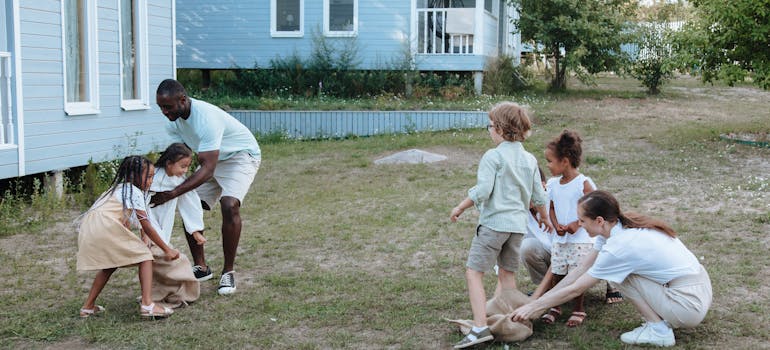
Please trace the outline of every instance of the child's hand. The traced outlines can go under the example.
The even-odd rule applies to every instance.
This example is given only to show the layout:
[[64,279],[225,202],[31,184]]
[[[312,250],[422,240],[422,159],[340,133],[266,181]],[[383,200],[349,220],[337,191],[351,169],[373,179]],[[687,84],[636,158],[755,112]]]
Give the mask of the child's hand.
[[556,230],[557,235],[562,236],[563,236],[567,233],[566,230],[566,226],[557,224],[555,228]]
[[169,250],[165,251],[165,255],[164,259],[167,261],[170,261],[178,259],[180,256],[180,254],[178,250],[176,249],[167,249]]
[[193,232],[192,235],[194,239],[198,245],[204,245],[207,241],[200,231],[195,231],[197,232]]
[[550,220],[542,218],[539,215],[537,218],[539,227],[543,228],[544,231],[548,233],[552,233],[556,230],[550,221]]
[[578,221],[574,221],[569,224],[565,226],[564,225],[565,231],[566,231],[571,234],[574,234],[579,228],[580,227]]
[[152,242],[149,237],[145,234],[142,234],[142,238],[141,238],[144,243],[148,248],[152,246],[153,243]]
[[464,209],[462,209],[458,207],[454,207],[451,212],[450,217],[451,222],[455,222],[457,221],[459,216],[464,212]]

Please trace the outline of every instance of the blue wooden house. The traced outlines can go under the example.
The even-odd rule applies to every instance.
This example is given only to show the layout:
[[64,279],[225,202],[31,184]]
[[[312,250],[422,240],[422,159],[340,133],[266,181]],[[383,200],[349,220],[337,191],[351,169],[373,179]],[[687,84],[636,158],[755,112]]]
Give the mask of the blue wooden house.
[[166,120],[155,105],[154,90],[160,81],[175,75],[174,52],[174,0],[4,0],[0,7],[0,180],[85,165],[91,160],[98,162],[133,153],[144,153],[164,146],[169,139],[162,127]]
[[341,40],[355,40],[359,49],[360,69],[369,70],[388,69],[388,62],[398,61],[406,50],[410,51],[417,69],[423,71],[458,71],[475,72],[476,88],[480,91],[482,73],[488,60],[502,54],[520,57],[520,37],[514,31],[510,20],[518,16],[517,11],[503,0],[267,0],[251,1],[229,0],[210,1],[196,0],[177,0],[177,67],[206,70],[261,67],[269,67],[271,59],[295,54],[306,58],[312,51],[314,34]]

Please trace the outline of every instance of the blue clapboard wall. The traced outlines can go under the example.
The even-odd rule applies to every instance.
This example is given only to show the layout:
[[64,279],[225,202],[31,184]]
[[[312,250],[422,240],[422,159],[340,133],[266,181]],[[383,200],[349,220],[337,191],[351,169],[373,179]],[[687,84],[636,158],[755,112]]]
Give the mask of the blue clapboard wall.
[[475,111],[230,111],[229,113],[244,124],[254,133],[266,134],[280,132],[291,138],[309,139],[354,136],[369,136],[382,134],[445,130],[454,129],[483,127],[488,124],[487,112]]

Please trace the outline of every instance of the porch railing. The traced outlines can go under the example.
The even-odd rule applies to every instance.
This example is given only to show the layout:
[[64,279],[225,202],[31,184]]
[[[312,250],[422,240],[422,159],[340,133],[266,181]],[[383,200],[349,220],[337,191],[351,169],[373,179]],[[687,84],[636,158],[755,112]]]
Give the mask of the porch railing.
[[11,83],[12,78],[11,61],[12,57],[9,52],[0,52],[0,145],[15,143],[14,136],[13,112]]
[[418,47],[417,52],[424,54],[473,54],[474,48],[474,8],[427,8],[425,9],[417,9],[418,25]]

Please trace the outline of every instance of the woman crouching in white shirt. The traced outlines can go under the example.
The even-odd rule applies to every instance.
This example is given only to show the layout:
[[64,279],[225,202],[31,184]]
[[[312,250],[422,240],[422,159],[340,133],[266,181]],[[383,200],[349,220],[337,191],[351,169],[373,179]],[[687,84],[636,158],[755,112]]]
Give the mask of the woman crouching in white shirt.
[[597,237],[593,251],[582,260],[579,268],[567,275],[558,285],[538,299],[517,308],[511,316],[514,321],[537,318],[545,309],[565,302],[580,294],[601,280],[607,280],[616,283],[624,297],[632,303],[645,321],[640,327],[621,335],[621,341],[628,344],[647,344],[661,346],[672,346],[676,343],[672,328],[694,327],[703,320],[712,302],[712,289],[709,275],[691,251],[677,238],[674,230],[664,222],[645,216],[621,212],[617,201],[609,192],[595,190],[579,199],[578,213],[580,225],[585,228],[592,237]]

